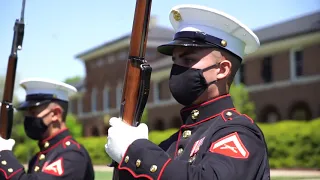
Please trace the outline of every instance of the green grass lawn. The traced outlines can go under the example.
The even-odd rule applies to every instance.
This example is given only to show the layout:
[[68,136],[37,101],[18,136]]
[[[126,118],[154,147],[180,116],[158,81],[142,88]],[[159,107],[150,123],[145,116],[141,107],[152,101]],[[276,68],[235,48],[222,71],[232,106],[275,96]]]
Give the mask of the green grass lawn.
[[95,180],[112,180],[112,172],[99,171],[95,171]]
[[[112,180],[112,172],[96,171],[95,174],[95,180]],[[316,179],[320,180],[320,177],[272,177],[271,180],[306,180],[310,179],[314,180]]]

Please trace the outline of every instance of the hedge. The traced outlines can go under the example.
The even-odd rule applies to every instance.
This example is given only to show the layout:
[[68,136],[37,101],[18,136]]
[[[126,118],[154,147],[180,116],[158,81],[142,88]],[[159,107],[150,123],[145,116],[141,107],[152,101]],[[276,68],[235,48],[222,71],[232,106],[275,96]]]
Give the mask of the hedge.
[[[258,124],[264,133],[269,151],[269,160],[271,168],[320,168],[320,118],[312,121],[282,121],[278,123],[270,124]],[[106,142],[107,137],[90,137],[86,138],[77,138],[77,140],[87,148],[94,164],[106,165],[111,162],[111,160],[104,151],[104,145]],[[31,156],[31,154],[37,152],[38,149],[36,143],[28,143],[28,147],[24,144],[19,144],[15,146],[14,153],[21,162],[26,162]],[[170,129],[165,131],[154,131],[149,133],[149,139],[156,144],[158,144],[178,130],[176,129]]]

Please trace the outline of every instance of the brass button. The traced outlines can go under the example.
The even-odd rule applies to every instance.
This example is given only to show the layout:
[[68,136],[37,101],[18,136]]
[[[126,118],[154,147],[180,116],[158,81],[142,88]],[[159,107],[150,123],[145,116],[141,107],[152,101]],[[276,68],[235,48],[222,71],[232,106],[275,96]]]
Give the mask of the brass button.
[[41,160],[45,159],[45,155],[43,154],[41,154],[39,158],[39,160]]
[[4,159],[1,163],[2,165],[6,165],[7,163]]
[[39,171],[40,167],[39,169],[39,166],[36,166],[34,169],[35,172]]
[[195,159],[196,156],[192,156],[189,160],[189,163],[192,163]]
[[129,159],[129,156],[126,156],[125,159],[125,163],[128,163]]
[[189,130],[187,130],[183,132],[183,138],[187,138],[191,136],[192,132]]
[[150,172],[156,172],[157,170],[157,166],[156,165],[152,165],[150,169]]
[[141,160],[138,159],[136,162],[136,167],[140,167],[141,163]]
[[49,147],[50,143],[49,145],[49,142],[45,142],[44,146],[45,148]]
[[197,110],[193,110],[191,113],[192,116],[191,116],[193,120],[197,119],[198,115],[199,115],[199,111]]
[[70,141],[66,141],[68,142],[65,142],[65,145],[69,146],[71,144]]
[[10,168],[9,167],[8,172],[12,173],[14,171],[12,170],[14,169]]
[[181,155],[183,152],[184,151],[183,148],[179,148],[178,151],[178,155]]
[[224,48],[225,47],[227,46],[227,41],[223,40],[222,39],[221,44]]
[[232,112],[229,111],[225,114],[228,116],[232,116]]
[[181,13],[180,15],[179,11],[175,10],[172,10],[173,16],[173,17],[176,21],[180,21],[182,18],[181,17]]

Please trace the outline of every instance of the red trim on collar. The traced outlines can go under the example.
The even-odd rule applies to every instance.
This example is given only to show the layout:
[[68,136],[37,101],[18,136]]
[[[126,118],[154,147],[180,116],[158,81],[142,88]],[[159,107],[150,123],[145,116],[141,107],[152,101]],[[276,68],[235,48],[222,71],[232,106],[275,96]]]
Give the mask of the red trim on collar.
[[19,172],[23,170],[23,168],[20,168],[13,172],[8,176],[6,171],[4,169],[0,168],[0,172],[1,170],[3,172],[4,176],[6,179],[10,179],[14,176]]
[[64,128],[60,130],[54,134],[48,137],[41,141],[41,144],[46,143],[44,142],[48,141],[52,139],[63,132],[67,130],[68,130],[68,128]]
[[192,124],[190,124],[182,125],[179,130],[179,133],[176,145],[176,147],[174,155],[175,157],[177,156],[178,146],[179,148],[179,143],[181,135],[182,129],[191,127],[202,123],[210,120],[219,116],[223,114],[224,111],[228,110],[232,110],[236,111],[236,108],[232,108],[230,109],[226,109],[223,111],[219,113],[209,117],[198,122],[196,122]]
[[43,154],[46,153],[52,149],[56,147],[60,144],[67,141],[68,140],[72,138],[72,136],[70,135],[68,136],[63,139],[62,139],[55,144],[50,147],[49,148],[39,152]]
[[218,100],[223,98],[230,97],[230,94],[226,94],[226,95],[219,96],[215,98],[202,103],[197,105],[195,105],[188,107],[182,109],[181,112],[187,111],[193,109],[206,105]]

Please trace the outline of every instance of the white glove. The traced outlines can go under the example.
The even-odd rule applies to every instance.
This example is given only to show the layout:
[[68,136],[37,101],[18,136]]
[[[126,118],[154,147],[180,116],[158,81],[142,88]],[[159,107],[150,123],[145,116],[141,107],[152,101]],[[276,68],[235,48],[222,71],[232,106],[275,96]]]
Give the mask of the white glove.
[[8,150],[12,151],[13,147],[15,144],[15,140],[13,139],[7,139],[9,140],[3,139],[0,135],[0,151],[7,150]]
[[106,145],[105,143],[105,150],[108,155],[115,161],[119,163],[124,155],[127,149],[131,143],[138,139],[148,139],[148,127],[146,124],[142,123],[137,127],[131,126],[122,121],[120,118],[119,118],[114,117],[110,119],[109,123],[111,127],[109,128],[108,133],[108,140]]

